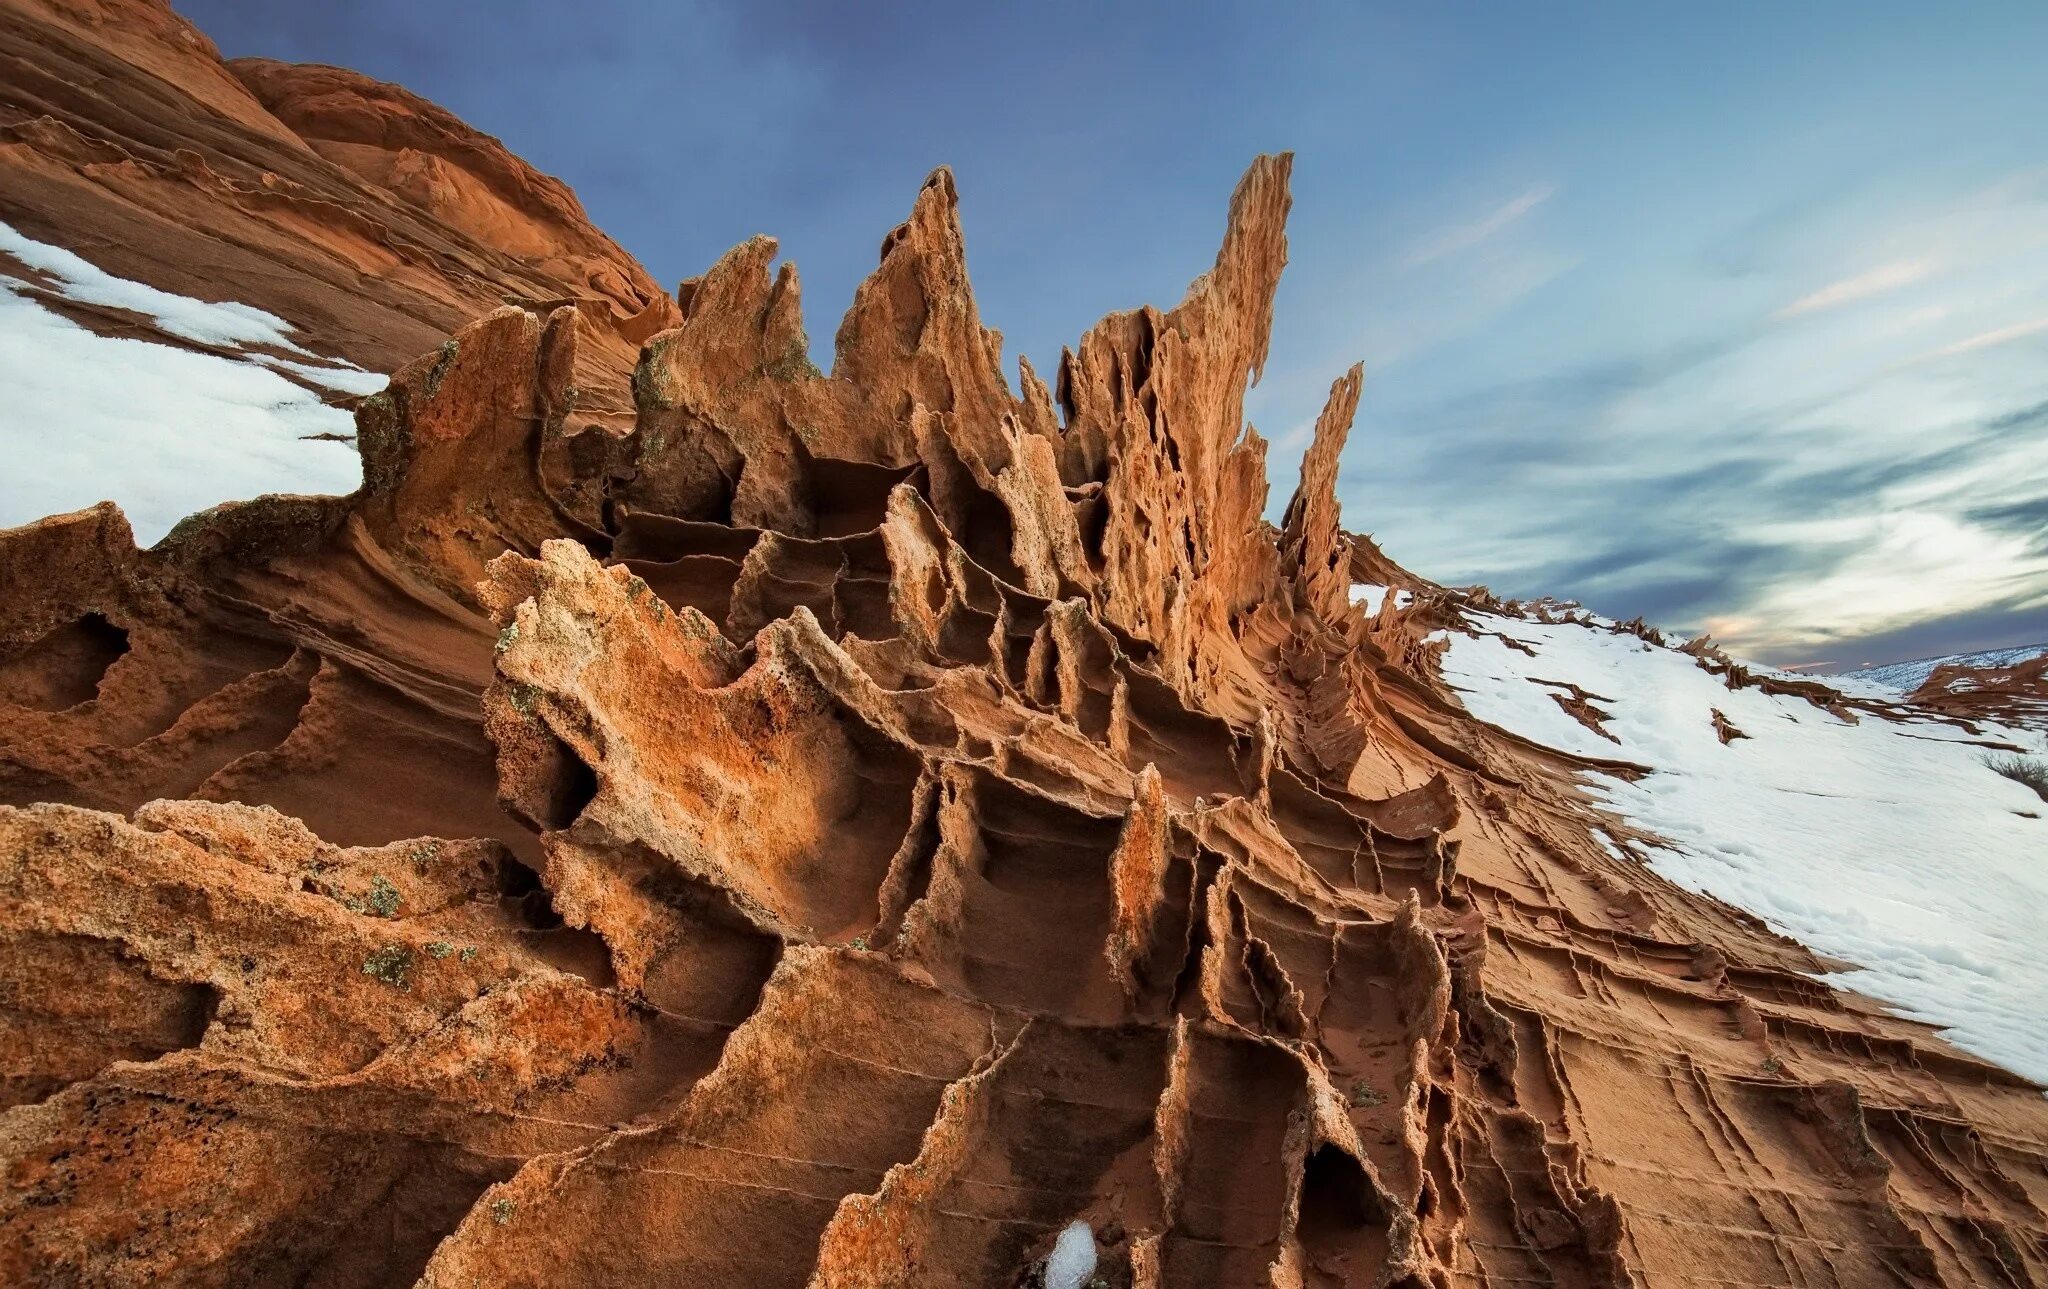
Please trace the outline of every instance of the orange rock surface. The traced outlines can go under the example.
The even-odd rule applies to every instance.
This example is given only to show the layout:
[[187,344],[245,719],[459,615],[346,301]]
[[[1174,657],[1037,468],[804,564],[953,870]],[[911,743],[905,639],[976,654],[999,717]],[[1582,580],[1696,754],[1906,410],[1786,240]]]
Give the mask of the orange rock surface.
[[[2027,1285],[2048,1279],[2048,1105],[2037,1088],[1813,977],[1831,964],[1600,846],[1571,760],[1472,719],[1437,677],[1429,634],[1459,622],[1459,602],[1342,530],[1333,486],[1362,373],[1338,378],[1281,526],[1266,524],[1265,442],[1242,424],[1286,253],[1289,159],[1260,158],[1241,182],[1216,262],[1178,305],[1106,318],[1042,381],[1025,366],[1013,395],[970,292],[951,174],[929,178],[840,327],[831,373],[810,367],[795,273],[757,239],[694,279],[638,353],[630,424],[587,412],[573,391],[622,342],[610,303],[500,308],[423,351],[357,412],[366,485],[350,498],[270,497],[206,512],[145,553],[108,505],[0,534],[0,1283],[28,1285],[1002,1286],[1034,1283],[1061,1229],[1086,1221],[1104,1286]],[[325,68],[206,74],[204,52],[67,12],[37,35],[78,59],[163,60],[217,118],[288,100],[237,128],[360,201],[410,185],[491,264],[611,265],[599,244],[544,231],[574,204],[498,157],[418,100]],[[250,208],[149,171],[135,199],[218,202],[224,226],[259,229]],[[1368,617],[1347,595],[1364,572],[1421,591]],[[386,286],[327,284],[323,298],[387,309]],[[35,147],[52,188],[97,181]]]
[[[580,304],[588,333],[578,378],[586,410],[624,423],[631,410],[626,385],[640,341],[675,321],[675,303],[634,259],[590,225],[573,193],[441,109],[399,89],[341,69],[246,59],[224,62],[211,42],[160,0],[0,0],[0,218],[29,236],[76,250],[110,273],[206,300],[231,298],[287,318],[310,349],[389,372],[479,314],[511,301],[542,309],[560,301]],[[134,328],[138,320],[102,309],[83,319],[101,331]]]
[[2025,728],[2048,729],[2048,654],[2004,667],[1974,667],[1959,663],[1946,663],[1936,668],[1908,698],[1908,702],[1957,718],[1994,720]]

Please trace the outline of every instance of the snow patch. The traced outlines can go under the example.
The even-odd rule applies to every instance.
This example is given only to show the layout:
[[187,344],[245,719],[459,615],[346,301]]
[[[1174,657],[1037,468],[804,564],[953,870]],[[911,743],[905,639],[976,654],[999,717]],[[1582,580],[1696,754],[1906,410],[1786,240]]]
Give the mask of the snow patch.
[[1939,666],[1950,663],[1960,663],[1970,667],[1991,668],[2006,667],[2029,661],[2048,652],[2048,643],[2027,646],[1919,659],[1854,670],[1839,677],[1817,677],[1827,681],[1850,679],[1866,682],[1896,693],[1910,693],[1926,681]]
[[[202,301],[111,275],[70,250],[38,242],[0,221],[0,251],[50,279],[37,285],[0,273],[0,367],[9,385],[0,403],[0,528],[110,500],[121,506],[142,545],[153,545],[185,516],[226,501],[280,492],[346,494],[362,482],[352,418],[280,372],[343,394],[366,395],[386,387],[387,377],[311,353],[288,338],[288,321],[242,303]],[[36,300],[36,292],[146,315],[166,334],[211,347],[242,351],[257,345],[289,351],[310,361],[251,351],[242,359],[126,337],[101,336]]]
[[[2048,1082],[2048,1026],[2040,1021],[2048,990],[2048,939],[2040,929],[2048,903],[2048,823],[2033,792],[1986,767],[1987,740],[2048,752],[2043,736],[1983,722],[1981,739],[1943,722],[1865,717],[1852,725],[1798,698],[1730,689],[1686,655],[1627,634],[1474,613],[1474,626],[1533,648],[1527,656],[1495,636],[1450,634],[1442,672],[1478,718],[1561,751],[1640,763],[1654,772],[1636,782],[1595,774],[1588,785],[1599,802],[1672,845],[1646,850],[1652,868],[1678,884],[1746,909],[1823,955],[1859,964],[1829,981],[1891,1003],[1905,1014],[1942,1028],[1955,1044],[2037,1081]],[[1604,727],[1621,745],[1600,738],[1559,708],[1544,681],[1569,681],[1603,697]],[[1748,737],[1722,745],[1713,728],[1716,709]]]
[[0,399],[0,528],[112,499],[122,507],[143,546],[161,539],[181,518],[220,502],[279,492],[345,494],[361,485],[361,462],[352,443],[311,440],[317,434],[353,435],[353,417],[279,374],[254,364],[134,339],[100,336],[21,294],[18,279],[0,276],[0,372],[7,372],[7,391]]
[[[1362,605],[1367,617],[1375,617],[1380,613],[1382,606],[1390,591],[1389,587],[1368,583],[1353,583],[1349,598],[1354,605]],[[1406,608],[1414,599],[1413,593],[1406,589],[1392,591],[1396,608]]]
[[390,383],[387,376],[344,363],[336,367],[316,366],[267,355],[252,355],[258,361],[276,370],[289,372],[317,385],[346,395],[365,396],[382,391]]
[[167,292],[149,285],[113,276],[73,252],[29,238],[0,221],[0,249],[22,263],[56,279],[49,291],[80,303],[124,309],[151,317],[163,331],[197,343],[223,347],[241,347],[262,344],[312,356],[286,336],[292,326],[277,315],[237,302],[213,303]]
[[1061,1231],[1045,1264],[1042,1279],[1045,1289],[1080,1289],[1097,1268],[1097,1255],[1092,1228],[1086,1220],[1075,1219]]

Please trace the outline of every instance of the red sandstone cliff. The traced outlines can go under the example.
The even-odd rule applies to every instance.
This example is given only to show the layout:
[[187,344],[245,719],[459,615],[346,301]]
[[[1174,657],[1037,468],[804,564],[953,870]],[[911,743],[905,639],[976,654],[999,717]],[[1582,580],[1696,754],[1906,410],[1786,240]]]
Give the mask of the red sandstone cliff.
[[504,304],[579,303],[587,332],[578,373],[587,411],[623,415],[631,406],[625,385],[639,341],[674,320],[674,303],[637,262],[589,224],[572,193],[451,115],[401,90],[340,69],[221,59],[211,42],[159,0],[0,0],[0,218],[36,238],[78,251],[109,272],[197,298],[237,300],[287,318],[319,352],[388,372],[477,315]]

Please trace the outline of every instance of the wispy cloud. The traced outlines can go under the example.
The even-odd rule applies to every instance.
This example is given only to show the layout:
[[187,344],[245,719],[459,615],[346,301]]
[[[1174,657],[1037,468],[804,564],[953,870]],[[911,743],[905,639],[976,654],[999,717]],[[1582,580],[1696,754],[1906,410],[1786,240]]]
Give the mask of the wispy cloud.
[[1890,511],[1821,522],[1817,545],[1837,550],[1839,558],[1796,579],[1768,589],[1750,608],[1760,621],[1751,638],[1777,646],[1824,651],[1844,639],[1879,634],[2018,597],[2048,573],[2048,559],[2033,551],[2024,537],[1987,528],[1947,514],[1930,511]]
[[[1570,594],[1619,617],[1642,613],[1672,630],[1709,629],[1733,649],[1771,660],[1883,659],[1860,641],[1946,621],[1965,644],[2033,629],[1983,616],[1994,606],[2018,614],[2048,583],[2048,512],[2031,506],[2048,471],[2048,446],[2021,430],[2046,414],[2048,391],[2024,373],[1981,379],[1964,402],[1929,370],[1857,371],[1864,339],[1763,328],[1613,358],[1403,411],[1375,466],[1384,476],[1359,479],[1361,527],[1375,526],[1396,555],[1449,581],[1484,580],[1506,594]],[[1452,472],[1466,520],[1447,527],[1440,475]]]
[[1829,284],[1784,306],[1773,315],[1774,319],[1783,320],[1836,308],[1902,288],[1926,277],[1933,271],[1934,264],[1918,260],[1899,260],[1880,265],[1862,273]]
[[1556,195],[1560,188],[1554,183],[1545,183],[1528,188],[1476,220],[1439,229],[1412,247],[1403,258],[1404,264],[1414,267],[1445,259],[1471,249],[1493,238],[1525,217]]
[[2007,344],[2048,330],[2048,316],[1982,332],[1928,352],[1916,360],[1936,360]]
[[[1513,315],[1514,335],[1478,327],[1428,364],[1381,366],[1362,414],[1372,467],[1346,479],[1347,519],[1378,534],[1394,556],[1445,581],[1484,581],[1506,595],[1569,594],[1616,618],[1642,614],[1671,630],[1711,629],[1733,649],[1771,661],[1866,660],[2033,640],[2048,626],[2048,447],[2048,378],[2034,354],[2048,343],[2048,186],[2015,180],[1993,188],[1867,201],[1859,191],[1833,194],[1790,220],[1765,221],[1700,275],[1611,233],[1577,273],[1544,298],[1541,316]],[[1466,252],[1375,297],[1408,306],[1398,291],[1451,293],[1527,251],[1537,224],[1547,240],[1578,231],[1521,199],[1433,237],[1408,258]],[[1411,305],[1385,328],[1401,338],[1420,326]]]

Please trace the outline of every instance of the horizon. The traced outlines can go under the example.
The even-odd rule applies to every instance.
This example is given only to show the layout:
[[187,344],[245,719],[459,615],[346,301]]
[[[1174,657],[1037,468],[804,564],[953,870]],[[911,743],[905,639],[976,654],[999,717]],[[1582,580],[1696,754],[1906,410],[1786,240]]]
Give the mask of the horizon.
[[1704,16],[1597,7],[1568,16],[1501,13],[1470,23],[1384,10],[1263,15],[1248,25],[1226,7],[1177,8],[1170,22],[1074,7],[919,22],[908,6],[851,17],[829,7],[688,5],[649,14],[613,3],[562,11],[523,3],[453,43],[443,14],[381,0],[333,13],[198,0],[176,5],[227,54],[342,64],[435,101],[573,189],[594,221],[670,287],[755,232],[771,232],[803,272],[814,351],[829,365],[829,331],[927,171],[948,163],[958,176],[974,286],[1013,380],[1019,354],[1045,374],[1095,317],[1147,303],[1170,306],[1213,256],[1230,187],[1256,152],[1295,151],[1295,198],[1269,365],[1246,410],[1273,446],[1271,511],[1278,512],[1331,379],[1362,358],[1367,380],[1338,485],[1347,524],[1432,580],[1576,600],[1611,618],[1643,617],[1771,663],[1829,670],[2048,642],[2048,147],[2030,51],[2048,37],[2048,9],[1957,25],[1905,5],[1858,10],[1853,23],[1751,7]]

